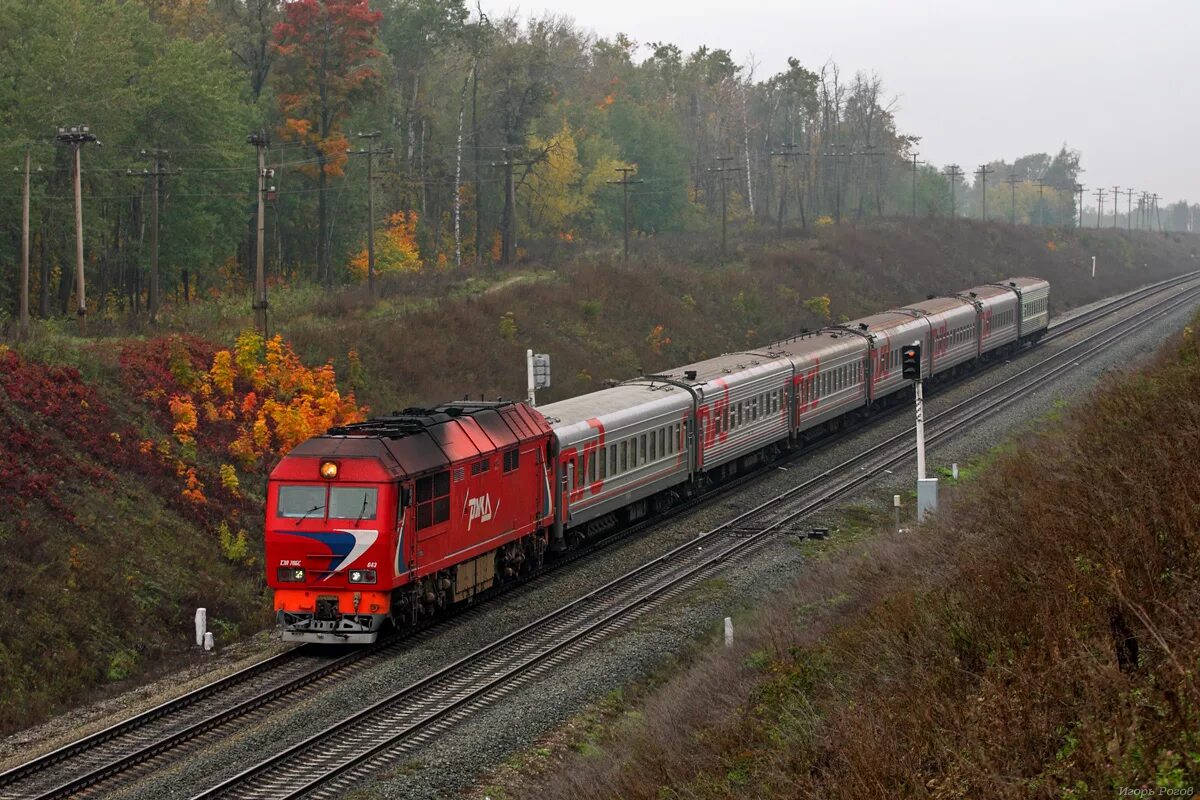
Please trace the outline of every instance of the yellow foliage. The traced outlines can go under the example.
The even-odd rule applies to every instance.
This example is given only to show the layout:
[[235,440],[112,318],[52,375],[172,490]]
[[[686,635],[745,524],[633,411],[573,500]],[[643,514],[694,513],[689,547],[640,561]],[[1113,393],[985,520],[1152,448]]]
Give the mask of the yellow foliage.
[[[409,272],[419,272],[423,267],[417,243],[417,232],[418,216],[415,211],[394,213],[388,220],[386,229],[376,233],[375,250],[375,270],[376,276]],[[361,252],[354,256],[349,263],[349,271],[358,281],[366,281],[368,274],[368,251],[364,248]]]
[[222,486],[235,495],[240,493],[240,484],[235,467],[230,464],[222,464],[219,469]]
[[805,300],[803,304],[806,309],[825,319],[829,319],[831,315],[830,308],[830,297],[822,295]]
[[195,443],[194,434],[198,426],[197,412],[192,397],[185,395],[173,395],[169,401],[169,409],[174,422],[173,432],[178,442],[185,445]]

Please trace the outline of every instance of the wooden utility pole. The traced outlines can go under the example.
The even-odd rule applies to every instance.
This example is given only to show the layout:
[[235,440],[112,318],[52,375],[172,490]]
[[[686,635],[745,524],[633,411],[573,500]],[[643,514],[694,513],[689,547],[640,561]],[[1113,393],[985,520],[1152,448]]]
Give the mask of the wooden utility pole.
[[1132,231],[1133,224],[1132,205],[1132,201],[1135,191],[1131,188],[1126,190],[1127,200],[1127,230]]
[[374,176],[373,167],[375,155],[390,155],[393,151],[392,147],[382,150],[374,150],[374,141],[381,136],[380,130],[357,134],[358,138],[365,139],[367,143],[367,150],[354,150],[352,154],[367,156],[368,208],[368,290],[371,297],[375,297],[375,266],[374,227]]
[[628,266],[630,229],[629,216],[629,189],[631,185],[644,183],[643,179],[630,178],[629,174],[637,172],[635,167],[616,167],[616,171],[622,174],[621,180],[612,180],[605,182],[610,185],[618,185],[622,187],[623,191],[623,263]]
[[152,179],[151,246],[151,265],[148,310],[149,321],[154,325],[157,321],[157,315],[161,302],[161,288],[159,263],[160,205],[161,178],[169,174],[179,174],[178,171],[166,171],[163,166],[163,159],[169,154],[166,149],[141,150],[141,156],[154,158],[153,170],[146,170],[136,173],[132,170],[127,170],[130,175],[136,174]]
[[1162,226],[1159,206],[1157,201],[1162,197],[1156,193],[1151,195],[1151,199],[1157,226],[1160,232],[1163,230]]
[[1011,193],[1010,220],[1010,224],[1015,225],[1015,187],[1020,180],[1016,173],[1009,173],[1005,181],[1010,185]]
[[951,212],[950,216],[952,219],[956,217],[957,213],[956,207],[955,192],[957,180],[964,174],[960,167],[956,164],[952,164],[944,169],[950,180],[951,200]]
[[918,165],[926,163],[918,161],[919,152],[913,152],[908,156],[911,160],[912,172],[912,210],[911,212],[914,219],[917,215],[917,187]]
[[30,185],[31,155],[30,150],[27,146],[25,156],[22,201],[22,255],[18,338],[23,341],[28,335],[30,324],[29,301],[30,233]]
[[1097,217],[1097,221],[1096,228],[1100,228],[1103,215],[1104,200],[1106,195],[1105,189],[1101,187],[1094,192],[1097,197],[1098,202]]
[[733,161],[733,156],[724,156],[714,158],[721,166],[709,168],[708,172],[716,174],[719,178],[721,183],[721,216],[722,220],[721,231],[721,258],[725,259],[727,252],[727,173],[741,171],[742,167],[728,166],[728,162]]
[[1113,228],[1117,228],[1117,219],[1119,203],[1120,187],[1115,185],[1113,188]]
[[77,313],[81,333],[86,333],[86,289],[85,285],[81,177],[81,153],[82,145],[89,142],[100,144],[96,136],[91,135],[89,125],[84,124],[69,127],[59,127],[56,138],[60,143],[69,144],[73,152],[73,170],[76,246],[76,279]]
[[255,315],[255,326],[265,338],[267,334],[267,313],[268,305],[264,258],[266,180],[269,176],[266,166],[266,151],[269,146],[269,136],[265,131],[249,134],[246,141],[256,148],[258,162],[256,187],[257,203],[255,266],[255,285],[252,305]]
[[980,166],[975,173],[980,177],[981,183],[981,191],[982,203],[981,220],[987,221],[986,184],[987,175],[995,172],[994,168],[989,168],[986,164]]

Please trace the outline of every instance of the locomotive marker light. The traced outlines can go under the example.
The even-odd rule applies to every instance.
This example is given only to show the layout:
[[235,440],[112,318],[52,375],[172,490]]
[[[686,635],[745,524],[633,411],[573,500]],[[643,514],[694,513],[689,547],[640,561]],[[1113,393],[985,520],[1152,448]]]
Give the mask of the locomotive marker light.
[[917,519],[922,522],[930,511],[937,510],[937,478],[926,478],[925,463],[923,398],[923,385],[920,341],[916,341],[902,349],[902,377],[914,381],[914,389],[916,417],[917,459]]

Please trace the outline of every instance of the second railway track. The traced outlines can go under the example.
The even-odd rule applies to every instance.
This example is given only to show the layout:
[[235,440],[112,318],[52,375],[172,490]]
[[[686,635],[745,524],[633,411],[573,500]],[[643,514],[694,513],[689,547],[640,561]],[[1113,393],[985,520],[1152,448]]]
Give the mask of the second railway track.
[[[744,556],[824,505],[874,480],[882,471],[912,457],[911,430],[897,435],[812,478],[423,679],[416,682],[196,796],[196,800],[216,798],[261,798],[338,797],[362,778],[426,742],[474,712],[514,692],[597,641],[628,625],[665,600],[680,594],[732,558]],[[1118,341],[1123,336],[1200,297],[1200,287],[1190,284],[1161,303],[1101,329],[929,420],[928,442],[941,440],[1033,391],[1047,381]]]
[[[0,775],[0,800],[64,797],[99,785],[186,743],[199,740],[233,721],[355,665],[364,666],[390,656],[402,640],[391,640],[336,657],[299,647],[256,664],[10,770]],[[1051,326],[1045,340],[1054,340],[1157,294],[1188,292],[1187,286],[1198,280],[1196,272],[1148,285]],[[596,602],[596,591],[577,602]],[[750,526],[736,521],[729,523],[744,528]],[[413,732],[412,741],[418,741],[419,732]],[[645,566],[654,568],[662,559]],[[1118,322],[1104,330],[1126,323]],[[676,589],[663,589],[673,595]]]

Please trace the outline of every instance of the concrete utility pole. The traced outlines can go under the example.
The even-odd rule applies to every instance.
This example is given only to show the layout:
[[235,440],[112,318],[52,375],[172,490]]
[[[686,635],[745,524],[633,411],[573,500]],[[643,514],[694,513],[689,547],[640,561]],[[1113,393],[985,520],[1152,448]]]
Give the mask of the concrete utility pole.
[[644,183],[643,179],[629,178],[630,173],[636,173],[636,167],[619,167],[615,170],[623,175],[620,180],[612,180],[605,182],[610,185],[620,185],[623,190],[623,263],[628,266],[630,229],[629,218],[629,186]]
[[29,301],[30,241],[30,191],[31,151],[27,146],[24,161],[24,173],[22,199],[21,272],[21,278],[19,308],[19,320],[18,339],[23,340],[28,336],[30,324]]
[[86,333],[86,290],[85,283],[81,185],[81,151],[83,144],[90,142],[100,143],[97,137],[90,133],[89,125],[83,124],[74,126],[58,128],[56,138],[61,143],[70,145],[73,152],[73,172],[75,211],[76,253],[76,278],[77,312],[81,333]]
[[721,238],[721,256],[723,260],[726,256],[727,249],[727,173],[741,171],[743,167],[728,166],[728,162],[733,160],[733,156],[715,157],[715,160],[722,166],[710,168],[706,171],[716,174],[719,178],[721,183],[721,211],[722,215]]
[[911,212],[914,219],[917,215],[917,186],[918,166],[927,162],[918,161],[919,152],[913,152],[908,155],[911,160],[912,178],[912,208]]
[[266,338],[267,332],[267,315],[268,303],[265,276],[264,250],[265,226],[265,207],[266,183],[269,173],[266,164],[266,151],[270,144],[268,135],[265,131],[249,134],[246,141],[257,149],[258,162],[257,177],[257,205],[255,273],[255,286],[252,307],[255,313],[255,326]]
[[502,235],[502,252],[501,263],[506,265],[511,263],[515,253],[516,245],[516,218],[517,210],[516,205],[515,184],[513,170],[515,166],[531,166],[537,162],[533,160],[517,161],[509,157],[510,147],[505,147],[501,149],[505,160],[501,162],[492,162],[490,166],[504,168],[505,199],[504,228]]
[[148,316],[152,324],[157,323],[157,315],[161,302],[159,258],[159,244],[160,222],[159,223],[161,177],[180,174],[178,170],[172,171],[164,170],[163,159],[168,155],[168,151],[163,149],[141,150],[141,156],[153,158],[153,169],[140,171],[128,170],[127,173],[152,179],[151,250],[151,267],[148,306]]
[[1097,222],[1096,226],[1098,230],[1101,226],[1101,223],[1103,215],[1104,201],[1106,193],[1104,188],[1099,188],[1094,193],[1097,197],[1098,202],[1097,217]]
[[1044,203],[1044,188],[1049,185],[1042,177],[1037,180],[1037,187],[1039,191],[1038,210],[1038,222],[1039,226],[1045,226]]
[[1078,213],[1079,227],[1081,230],[1084,226],[1083,212],[1085,185],[1078,183],[1074,184],[1074,192],[1078,194],[1079,198],[1079,206]]
[[375,155],[389,155],[393,153],[393,148],[388,148],[380,150],[374,150],[374,141],[381,136],[380,130],[357,134],[358,138],[367,140],[367,146],[365,150],[350,151],[351,155],[367,155],[368,211],[368,291],[372,298],[376,296],[375,280],[374,213],[374,176],[373,167]]
[[842,202],[842,185],[840,165],[841,158],[849,158],[849,145],[843,144],[833,144],[829,146],[832,152],[822,154],[833,159],[835,186],[836,191],[835,195],[836,199],[835,204],[835,222],[840,225],[841,220]]
[[[783,224],[786,214],[786,205],[788,186],[787,172],[791,165],[791,160],[799,155],[796,149],[797,145],[793,143],[784,143],[780,151],[772,151],[769,155],[783,158],[780,168],[783,172],[781,179],[781,190],[777,221],[777,234],[782,235]],[[803,197],[798,200],[803,204]]]
[[1117,218],[1119,207],[1119,197],[1121,193],[1119,186],[1113,186],[1113,228],[1117,228]]
[[987,175],[995,172],[994,168],[990,168],[986,165],[981,165],[975,173],[980,177],[981,183],[982,210],[981,217],[983,221],[987,221],[987,212],[986,181]]
[[951,200],[951,209],[950,218],[955,218],[957,214],[955,196],[955,190],[957,181],[964,173],[957,164],[952,164],[944,169],[950,180]]
[[1126,189],[1127,201],[1127,230],[1131,231],[1133,226],[1132,201],[1135,192],[1132,188]]
[[1155,193],[1151,197],[1156,223],[1160,233],[1163,229],[1162,226],[1159,206],[1157,201],[1162,197]]
[[1020,180],[1016,173],[1009,173],[1005,181],[1010,185],[1011,193],[1010,220],[1010,224],[1015,225],[1015,187]]

